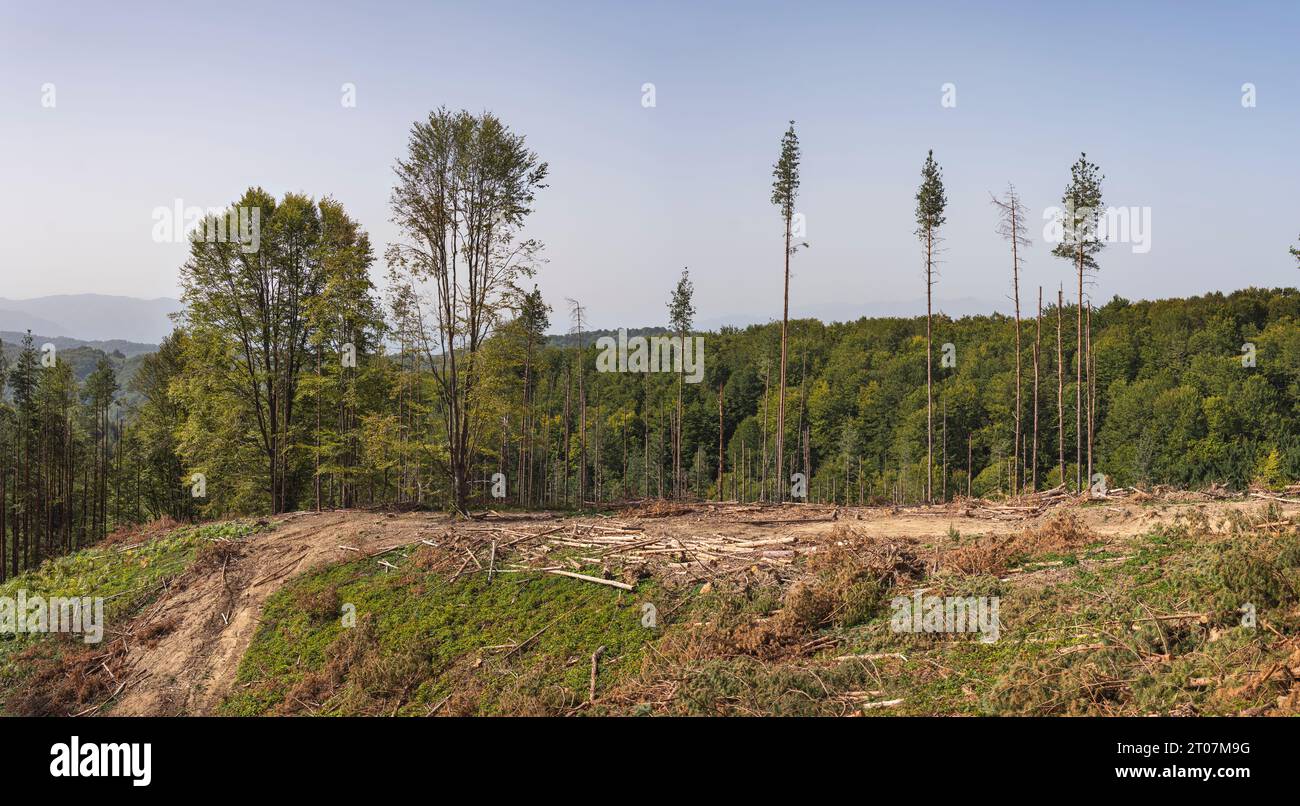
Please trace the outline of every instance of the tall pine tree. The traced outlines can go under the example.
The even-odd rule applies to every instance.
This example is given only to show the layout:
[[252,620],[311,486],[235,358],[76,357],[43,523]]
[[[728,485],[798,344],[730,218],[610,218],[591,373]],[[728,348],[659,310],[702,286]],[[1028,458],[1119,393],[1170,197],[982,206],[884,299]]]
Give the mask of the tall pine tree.
[[931,149],[922,168],[922,181],[916,196],[916,233],[922,243],[924,252],[927,308],[926,319],[926,350],[927,362],[926,374],[927,408],[927,464],[926,501],[933,502],[933,417],[932,298],[938,241],[938,230],[946,222],[945,211],[947,201],[940,167],[935,161]]
[[775,452],[777,488],[777,502],[785,499],[785,481],[784,458],[786,375],[787,368],[788,346],[790,260],[794,248],[792,224],[800,180],[799,175],[800,150],[793,119],[782,139],[780,155],[774,167],[771,201],[780,211],[784,227],[784,271],[783,312],[781,333],[780,372]]
[[1076,368],[1076,485],[1079,492],[1084,490],[1083,467],[1083,440],[1084,297],[1085,274],[1098,268],[1095,257],[1104,246],[1099,237],[1099,222],[1101,213],[1103,176],[1095,164],[1087,160],[1086,153],[1082,153],[1071,169],[1071,179],[1062,197],[1063,209],[1059,215],[1060,242],[1053,250],[1053,255],[1072,261],[1077,277],[1077,321]]

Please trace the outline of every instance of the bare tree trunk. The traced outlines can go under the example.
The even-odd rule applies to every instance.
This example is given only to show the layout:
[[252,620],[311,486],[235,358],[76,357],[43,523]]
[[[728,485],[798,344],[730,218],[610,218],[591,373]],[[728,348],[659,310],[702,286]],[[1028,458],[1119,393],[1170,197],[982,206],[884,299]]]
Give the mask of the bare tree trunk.
[[973,443],[973,435],[968,434],[968,452],[967,475],[967,482],[966,497],[970,498],[972,494],[973,468],[973,451],[972,447]]
[[598,503],[603,501],[603,487],[600,439],[601,433],[600,425],[601,419],[598,395],[595,408],[596,415],[593,427],[593,452],[594,450],[592,481],[594,500]]
[[927,370],[927,461],[926,502],[932,503],[933,470],[932,451],[933,446],[932,409],[932,267],[933,238],[931,229],[926,230],[926,246],[927,318],[926,322]]
[[776,463],[778,474],[776,486],[776,499],[779,503],[784,497],[784,464],[785,399],[788,327],[790,247],[791,241],[791,221],[788,215],[785,222],[785,241],[783,313],[781,336],[780,381],[778,396],[778,418],[776,438]]
[[1083,463],[1083,408],[1082,404],[1083,384],[1084,337],[1083,304],[1083,279],[1084,271],[1083,244],[1080,240],[1077,253],[1078,282],[1077,315],[1076,383],[1076,484],[1080,493],[1084,490],[1082,473]]
[[770,370],[767,366],[765,358],[764,381],[763,412],[762,417],[763,421],[762,432],[763,438],[760,501],[768,501],[768,455],[767,451],[768,407],[768,389],[770,377]]
[[846,454],[845,459],[845,485],[844,489],[845,501],[846,506],[851,504],[850,491],[851,468],[852,464],[852,457]]
[[567,506],[569,502],[570,449],[571,435],[571,405],[572,383],[572,370],[570,365],[566,370],[566,386],[565,390],[563,443],[559,458],[563,469],[563,502]]
[[528,408],[528,402],[524,400],[520,415],[520,424],[517,444],[514,458],[516,478],[514,484],[517,492],[515,498],[520,506],[529,507],[530,497],[529,491],[532,455],[532,430],[533,426]]
[[749,453],[747,441],[742,442],[741,459],[741,486],[740,499],[742,502],[746,501],[748,492],[749,472]]
[[[946,503],[947,499],[946,489],[948,476],[947,467],[946,428],[946,394],[942,399],[942,467],[941,500]],[[847,475],[846,477],[846,491],[847,489]]]
[[587,484],[587,445],[586,440],[587,434],[585,386],[581,350],[580,346],[579,359],[578,380],[579,430],[580,456],[579,476],[578,505],[583,506],[586,500]]
[[1033,350],[1034,375],[1033,388],[1033,430],[1031,456],[1030,464],[1031,468],[1030,491],[1035,493],[1037,489],[1038,449],[1039,435],[1038,431],[1039,421],[1039,385],[1042,300],[1042,290],[1041,285],[1038,290],[1038,303],[1036,321],[1036,332]]
[[[683,395],[684,371],[678,371],[678,383],[676,413],[676,430],[673,449],[674,457],[674,478],[675,494],[678,499],[684,497],[685,487],[682,466],[683,434],[684,430],[683,413]],[[678,334],[685,350],[685,334]]]
[[662,464],[664,424],[664,412],[662,399],[661,398],[659,409],[659,423],[657,447],[656,460],[656,472],[658,488],[658,497],[663,499],[663,468]]
[[643,405],[644,440],[644,475],[643,482],[644,498],[648,500],[650,491],[649,484],[649,474],[650,466],[649,459],[650,437],[649,400],[650,377],[649,373],[645,373],[645,389]]
[[1063,410],[1063,361],[1062,328],[1063,290],[1058,287],[1057,326],[1058,409],[1058,439],[1060,482],[1063,486],[1067,484],[1066,475]]
[[[799,454],[802,458],[802,467],[806,484],[810,485],[812,476],[809,449],[809,436],[805,422],[807,397],[806,392],[807,364],[807,354],[806,349],[801,353],[801,375],[799,391],[800,400],[799,404],[798,431],[800,441]],[[811,490],[810,486],[805,491]],[[805,496],[805,501],[809,500]]]
[[810,481],[812,477],[810,455],[810,426],[804,426],[803,435],[803,456],[805,479]]
[[1090,486],[1093,476],[1093,454],[1095,398],[1094,357],[1091,336],[1091,319],[1092,309],[1090,301],[1087,307],[1086,336],[1086,356],[1088,387],[1087,418],[1087,481]]
[[719,385],[718,408],[718,423],[719,427],[718,448],[718,500],[721,501],[723,497],[724,459],[724,440],[723,401],[724,387],[721,381]]
[[1021,443],[1022,407],[1021,400],[1022,374],[1021,341],[1021,323],[1019,293],[1018,252],[1018,239],[1014,236],[1017,231],[1017,208],[1014,204],[1011,209],[1011,227],[1013,235],[1011,240],[1013,260],[1013,290],[1015,314],[1015,400],[1013,452],[1013,462],[1011,486],[1015,496],[1020,493],[1020,481],[1019,454]]
[[322,366],[321,345],[317,344],[316,374],[317,378],[315,401],[316,414],[315,437],[314,466],[314,486],[315,508],[319,513],[322,508],[320,470],[321,435],[321,414]]

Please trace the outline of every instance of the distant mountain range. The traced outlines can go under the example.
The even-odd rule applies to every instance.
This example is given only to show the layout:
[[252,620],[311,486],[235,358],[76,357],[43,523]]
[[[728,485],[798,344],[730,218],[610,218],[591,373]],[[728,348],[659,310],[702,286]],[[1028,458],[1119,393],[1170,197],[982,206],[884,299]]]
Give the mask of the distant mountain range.
[[[62,336],[52,336],[32,330],[33,345],[39,350],[45,343],[52,343],[60,352],[83,347],[110,355],[119,354],[125,359],[154,352],[158,349],[158,344],[128,341],[120,339],[100,340],[84,340]],[[20,349],[27,332],[0,330],[0,340],[6,354],[15,353]]]
[[[114,368],[119,388],[115,398],[118,406],[129,406],[138,402],[141,397],[130,389],[131,380],[146,356],[157,349],[157,345],[119,340],[85,341],[63,336],[50,336],[32,332],[34,347],[39,351],[45,343],[51,343],[56,347],[59,360],[68,363],[78,384],[83,383],[94,370],[100,359],[106,356]],[[16,363],[25,334],[11,331],[0,331],[0,353],[10,368]],[[0,398],[12,399],[12,387],[0,388]]]
[[91,342],[121,342],[120,347],[94,345],[108,353],[117,348],[128,355],[129,344],[155,345],[173,330],[169,315],[182,309],[180,301],[172,298],[141,299],[130,297],[96,294],[49,295],[23,300],[0,298],[0,332],[7,343],[11,333],[20,333],[29,330],[50,340],[61,337]]

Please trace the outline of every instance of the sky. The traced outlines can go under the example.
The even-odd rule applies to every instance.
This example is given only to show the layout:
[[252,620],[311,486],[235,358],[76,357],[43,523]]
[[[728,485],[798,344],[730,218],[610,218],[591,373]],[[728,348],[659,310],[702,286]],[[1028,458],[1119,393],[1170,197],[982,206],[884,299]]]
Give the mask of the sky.
[[[1027,310],[1038,287],[1070,286],[1071,265],[1051,256],[1041,213],[1057,203],[1081,151],[1102,168],[1107,206],[1136,208],[1150,238],[1107,245],[1091,297],[1159,298],[1300,282],[1289,248],[1300,240],[1300,3],[1043,3],[894,3],[468,3],[34,3],[0,0],[0,222],[0,298],[88,292],[145,297],[175,296],[184,243],[154,241],[155,208],[227,206],[249,186],[339,199],[376,243],[375,282],[384,286],[383,246],[401,236],[388,219],[393,163],[403,154],[411,125],[440,106],[492,112],[525,138],[551,171],[525,232],[547,244],[537,282],[562,321],[567,297],[582,300],[594,328],[664,324],[668,296],[683,266],[692,271],[699,324],[780,319],[783,222],[770,200],[771,173],[785,126],[794,119],[803,151],[799,202],[809,246],[792,259],[791,315],[843,319],[881,311],[924,312],[924,283],[913,210],[921,166],[930,148],[942,167],[949,202],[936,295],[940,309],[1010,305],[1009,246],[998,237],[990,195],[1013,181],[1030,210],[1030,238],[1021,288]],[[355,106],[344,105],[344,84],[355,86]]]

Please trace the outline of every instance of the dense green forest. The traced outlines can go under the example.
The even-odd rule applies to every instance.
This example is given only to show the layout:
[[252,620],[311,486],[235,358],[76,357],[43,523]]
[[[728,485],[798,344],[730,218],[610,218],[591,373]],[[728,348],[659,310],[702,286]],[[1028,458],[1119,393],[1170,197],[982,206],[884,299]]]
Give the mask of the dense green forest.
[[[576,300],[557,313],[544,304],[537,277],[541,245],[522,236],[523,224],[548,168],[496,118],[438,110],[412,129],[409,155],[399,161],[392,210],[406,240],[387,248],[387,288],[382,295],[370,280],[376,257],[365,231],[338,200],[249,189],[233,206],[260,210],[261,248],[250,253],[235,243],[196,239],[180,272],[185,313],[156,352],[130,358],[82,347],[48,356],[29,338],[0,352],[0,579],[138,522],[342,507],[593,506],[643,497],[827,501],[847,504],[912,503],[1066,487],[1157,485],[1281,486],[1300,477],[1300,291],[1258,289],[1158,301],[1077,302],[1085,273],[1097,272],[1096,247],[1062,249],[1063,288],[1021,289],[1015,251],[1026,214],[1012,190],[999,206],[1010,257],[1007,275],[1017,283],[1017,315],[864,319],[832,324],[797,318],[703,334],[692,328],[695,311],[689,272],[665,271],[663,306],[649,306],[633,335],[701,336],[705,356],[698,384],[681,372],[608,372],[588,321],[595,313]],[[791,223],[799,157],[792,123],[775,168],[773,199],[786,226],[785,266],[800,248]],[[930,155],[918,195],[918,234],[924,243],[945,220],[941,173]],[[1095,166],[1081,157],[1066,193],[1101,201]],[[796,472],[806,478],[806,494],[790,485]]]

